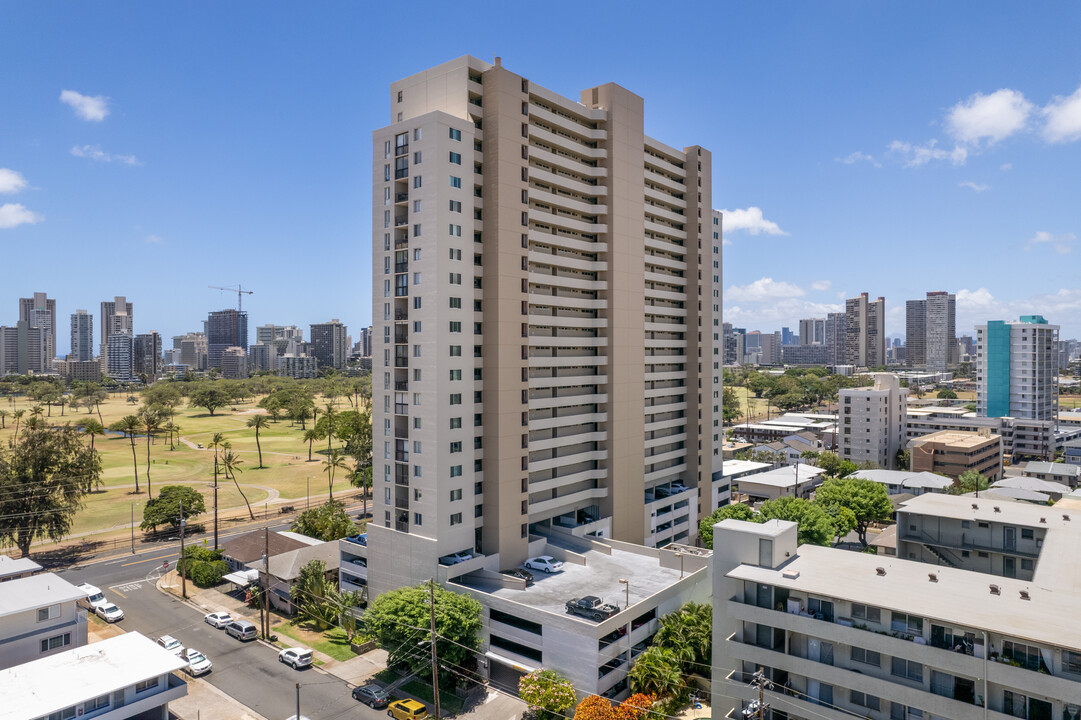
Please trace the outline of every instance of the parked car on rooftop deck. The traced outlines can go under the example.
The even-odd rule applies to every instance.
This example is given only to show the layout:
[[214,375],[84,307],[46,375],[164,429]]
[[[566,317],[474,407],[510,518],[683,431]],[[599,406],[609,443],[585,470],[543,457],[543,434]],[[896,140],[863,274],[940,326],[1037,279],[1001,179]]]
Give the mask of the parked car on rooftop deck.
[[557,560],[551,556],[546,555],[528,559],[524,564],[524,567],[530,570],[538,570],[546,573],[550,573],[561,570],[563,566],[563,562]]

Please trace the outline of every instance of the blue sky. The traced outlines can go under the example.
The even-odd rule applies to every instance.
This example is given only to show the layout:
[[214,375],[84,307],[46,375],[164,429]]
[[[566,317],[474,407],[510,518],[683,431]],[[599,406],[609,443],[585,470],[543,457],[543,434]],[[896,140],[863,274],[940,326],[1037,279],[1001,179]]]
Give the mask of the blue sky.
[[728,209],[724,265],[726,320],[749,329],[773,330],[840,307],[843,297],[863,291],[887,297],[888,333],[903,334],[903,303],[933,289],[957,292],[959,333],[979,321],[1039,312],[1063,326],[1063,337],[1081,336],[1081,3],[780,2],[776,3],[546,3],[543,12],[526,3],[281,3],[1,2],[0,7],[0,325],[17,320],[16,297],[43,290],[58,299],[60,352],[66,351],[66,315],[122,293],[135,303],[136,330],[175,334],[199,328],[208,311],[231,306],[236,299],[206,286],[242,283],[256,292],[245,300],[251,324],[303,324],[340,317],[353,331],[370,320],[370,132],[389,121],[388,83],[458,55],[501,56],[506,67],[565,96],[609,80],[645,97],[648,133],[673,146],[700,144],[714,151],[714,207]]

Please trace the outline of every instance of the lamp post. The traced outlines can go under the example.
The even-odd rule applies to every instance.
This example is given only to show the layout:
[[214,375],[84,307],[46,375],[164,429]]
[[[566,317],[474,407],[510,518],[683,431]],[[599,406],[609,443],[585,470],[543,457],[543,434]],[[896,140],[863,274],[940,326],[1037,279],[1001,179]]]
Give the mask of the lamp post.
[[620,578],[618,581],[620,584],[624,585],[625,589],[625,594],[626,598],[625,605],[625,609],[629,609],[629,583],[627,579]]
[[680,562],[680,579],[684,579],[684,558],[685,554],[681,552],[676,552],[675,556],[679,558]]

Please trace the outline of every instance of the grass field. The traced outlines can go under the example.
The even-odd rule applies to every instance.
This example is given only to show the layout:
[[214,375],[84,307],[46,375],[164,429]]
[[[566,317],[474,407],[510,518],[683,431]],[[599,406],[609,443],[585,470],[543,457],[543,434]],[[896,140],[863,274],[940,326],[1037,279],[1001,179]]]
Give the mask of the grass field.
[[[245,426],[249,418],[262,411],[251,401],[219,409],[212,417],[204,408],[179,407],[174,420],[187,443],[174,441],[172,449],[166,437],[153,438],[150,448],[149,480],[155,495],[162,485],[176,484],[189,485],[205,495],[208,517],[213,507],[214,451],[196,448],[198,444],[207,445],[214,433],[221,432],[243,462],[235,479],[258,517],[266,505],[305,498],[310,484],[311,499],[322,501],[328,493],[327,477],[321,465],[327,453],[326,440],[314,446],[311,463],[300,425],[284,419],[271,423],[260,432],[264,468],[259,468],[255,431]],[[130,527],[133,506],[136,525],[141,521],[142,510],[147,498],[147,438],[135,437],[139,493],[135,492],[136,481],[130,440],[121,434],[111,433],[96,437],[94,447],[102,454],[103,487],[84,498],[85,506],[76,517],[71,536],[78,536]],[[245,502],[233,481],[224,478],[219,469],[218,503],[221,514],[245,510]],[[125,395],[111,397],[100,406],[101,419],[105,427],[137,411],[140,405],[127,402]],[[6,445],[15,433],[14,411],[29,410],[34,403],[22,397],[0,399],[0,408],[8,411],[0,435],[0,444]],[[61,417],[59,406],[42,417],[48,424],[81,423],[98,414],[66,411]],[[334,491],[339,492],[350,488],[340,469],[335,476]],[[341,398],[336,404],[337,410],[350,410],[348,402]],[[324,408],[325,401],[317,397],[317,407]]]

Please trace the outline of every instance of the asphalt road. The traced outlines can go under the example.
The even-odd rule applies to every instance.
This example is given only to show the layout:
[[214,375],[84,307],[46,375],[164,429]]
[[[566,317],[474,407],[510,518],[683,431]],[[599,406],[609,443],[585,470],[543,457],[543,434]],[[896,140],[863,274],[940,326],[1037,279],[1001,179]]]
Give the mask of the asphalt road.
[[120,624],[125,631],[137,631],[153,639],[165,634],[173,635],[186,646],[198,648],[213,662],[213,669],[203,679],[270,720],[282,720],[295,714],[297,682],[301,683],[301,714],[312,720],[331,720],[335,718],[365,718],[372,720],[385,717],[384,712],[373,710],[352,699],[349,684],[334,676],[311,668],[297,671],[277,661],[277,650],[256,641],[241,642],[206,624],[201,612],[158,590],[155,584],[166,559],[172,568],[178,556],[179,546],[99,562],[91,563],[58,572],[62,577],[75,584],[88,582],[100,588],[108,598],[124,610],[125,618]]

